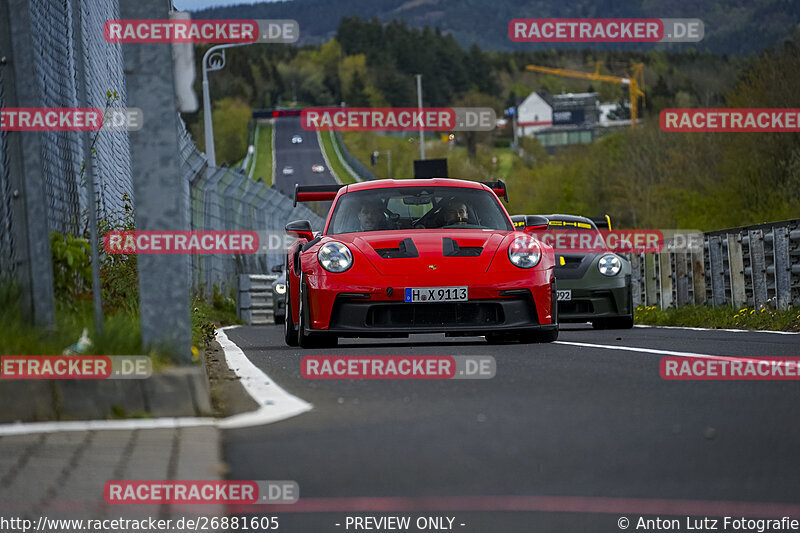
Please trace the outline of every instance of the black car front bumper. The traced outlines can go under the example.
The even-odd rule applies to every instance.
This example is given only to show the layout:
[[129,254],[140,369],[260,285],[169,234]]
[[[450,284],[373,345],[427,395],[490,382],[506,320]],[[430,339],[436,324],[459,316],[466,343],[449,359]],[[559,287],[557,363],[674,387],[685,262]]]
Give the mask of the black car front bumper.
[[412,303],[392,301],[374,301],[343,295],[338,296],[334,304],[329,328],[325,330],[309,330],[309,334],[334,334],[341,337],[405,337],[410,334],[443,333],[449,336],[476,336],[501,333],[513,334],[537,332],[557,329],[557,324],[540,324],[530,292],[525,295],[503,298],[462,302]]

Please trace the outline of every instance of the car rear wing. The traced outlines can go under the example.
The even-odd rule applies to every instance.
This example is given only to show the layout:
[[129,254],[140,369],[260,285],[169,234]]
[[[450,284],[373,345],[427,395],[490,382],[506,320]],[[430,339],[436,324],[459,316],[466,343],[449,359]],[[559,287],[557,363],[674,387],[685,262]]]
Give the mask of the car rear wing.
[[492,190],[498,197],[502,199],[508,204],[508,196],[506,187],[505,183],[501,180],[496,180],[498,181],[481,182]]
[[346,185],[335,184],[333,185],[295,185],[294,206],[299,202],[322,201],[332,201],[336,196],[338,191]]
[[596,225],[598,229],[603,230],[610,230],[612,229],[610,216],[607,214],[602,217],[592,218],[589,219]]

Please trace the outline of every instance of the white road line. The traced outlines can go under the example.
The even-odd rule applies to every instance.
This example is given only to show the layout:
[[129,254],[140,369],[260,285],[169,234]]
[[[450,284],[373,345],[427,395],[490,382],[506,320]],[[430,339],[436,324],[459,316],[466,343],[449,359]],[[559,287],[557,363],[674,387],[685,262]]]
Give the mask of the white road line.
[[[749,362],[757,363],[761,360],[750,357],[744,357],[724,355],[703,354],[691,352],[686,352],[648,348],[635,347],[586,343],[566,341],[555,341],[554,344],[559,344],[593,348],[608,349],[618,351],[628,351],[655,354],[655,355],[672,356],[691,358],[732,361]],[[775,365],[782,366],[786,365],[786,363],[776,362]]]
[[614,345],[608,345],[587,343],[566,341],[556,341],[553,343],[558,344],[594,348],[609,349],[621,351],[628,351],[650,353],[659,355],[678,356],[700,358],[711,358],[716,359],[730,357],[726,356],[694,353],[692,352],[684,352],[668,350],[663,350],[648,348],[633,347]]
[[638,325],[638,324],[633,327],[640,328],[673,329],[679,329],[697,331],[727,332],[740,333],[763,333],[787,335],[800,335],[800,332],[773,331],[767,330],[753,330],[731,329],[702,328],[698,327],[661,326],[651,325]]
[[215,426],[224,429],[241,428],[269,424],[299,415],[313,408],[311,404],[285,391],[252,363],[238,346],[228,339],[223,330],[232,328],[223,328],[217,331],[217,340],[223,348],[228,366],[241,378],[241,382],[245,389],[259,406],[257,410],[221,419],[202,417],[177,417],[146,419],[62,421],[4,424],[0,425],[0,436],[8,436],[45,433],[83,431],[154,429],[170,429],[186,427]]
[[217,340],[222,347],[225,354],[228,366],[241,378],[241,382],[245,389],[258,404],[260,408],[255,411],[232,416],[221,420],[218,425],[224,429],[244,427],[271,423],[293,417],[310,410],[313,406],[309,403],[287,392],[269,378],[266,374],[253,364],[240,348],[225,335],[224,330],[233,328],[223,328],[217,331]]

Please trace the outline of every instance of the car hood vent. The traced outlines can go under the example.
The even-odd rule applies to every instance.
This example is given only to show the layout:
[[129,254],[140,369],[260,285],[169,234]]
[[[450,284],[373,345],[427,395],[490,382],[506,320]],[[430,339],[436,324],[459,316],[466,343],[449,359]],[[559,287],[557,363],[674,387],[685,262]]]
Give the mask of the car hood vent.
[[452,238],[444,237],[442,243],[443,255],[446,257],[476,257],[480,256],[484,248],[480,246],[459,246],[458,242]]
[[375,252],[383,258],[385,259],[404,258],[412,258],[419,257],[419,253],[411,237],[398,242],[397,248],[375,248]]
[[[381,275],[390,276],[422,276],[435,286],[445,286],[455,275],[463,276],[466,271],[480,273],[486,272],[500,244],[509,232],[505,231],[465,229],[460,231],[448,230],[419,230],[407,231],[397,230],[349,233],[336,235],[336,239],[352,247],[353,252],[359,250],[372,264]],[[459,256],[444,256],[443,243],[445,236],[458,243]]]

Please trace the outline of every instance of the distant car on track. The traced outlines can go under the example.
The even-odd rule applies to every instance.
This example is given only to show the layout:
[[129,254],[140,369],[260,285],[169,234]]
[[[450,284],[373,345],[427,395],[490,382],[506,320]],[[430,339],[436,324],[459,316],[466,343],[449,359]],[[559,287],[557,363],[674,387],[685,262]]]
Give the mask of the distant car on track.
[[507,197],[504,182],[481,183],[451,179],[414,179],[410,180],[377,180],[350,185],[296,186],[295,201],[333,201],[323,231],[315,235],[306,219],[289,223],[285,232],[300,239],[290,246],[287,254],[285,342],[292,346],[310,347],[335,345],[340,337],[404,337],[417,333],[443,333],[447,336],[485,336],[488,342],[551,342],[558,338],[558,322],[555,310],[554,258],[552,248],[515,229],[498,196]]
[[291,139],[292,144],[301,144],[303,141],[302,137],[299,135],[295,134]]
[[[591,322],[595,329],[626,329],[634,327],[630,262],[623,256],[609,251],[591,252],[576,250],[572,252],[563,252],[555,248],[555,271],[559,322]],[[554,214],[550,215],[516,215],[511,218],[517,228],[529,233],[539,234],[543,231],[561,230],[598,232],[597,224],[591,219],[579,216]],[[610,229],[606,223],[603,229]]]
[[321,173],[325,171],[325,167],[322,165],[317,164],[312,166],[312,172],[315,173]]
[[285,318],[285,303],[286,283],[285,276],[286,274],[284,265],[276,265],[271,271],[278,274],[277,279],[273,281],[271,286],[272,292],[273,311],[274,323],[277,324],[282,324]]
[[294,174],[294,170],[293,167],[289,166],[285,166],[282,170],[282,174],[285,175],[292,175]]

